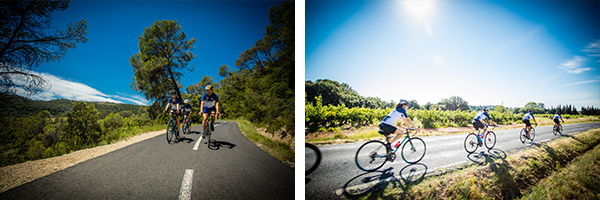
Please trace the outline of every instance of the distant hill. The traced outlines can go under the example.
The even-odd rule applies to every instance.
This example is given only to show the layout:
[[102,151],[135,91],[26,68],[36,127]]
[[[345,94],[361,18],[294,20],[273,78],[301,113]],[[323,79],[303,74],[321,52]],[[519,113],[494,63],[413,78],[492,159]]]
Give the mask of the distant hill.
[[[77,101],[65,99],[57,99],[48,101],[25,99],[27,98],[22,98],[12,95],[0,94],[0,117],[6,116],[23,117],[37,115],[40,111],[47,110],[54,116],[60,116],[72,110],[72,103]],[[100,114],[99,118],[103,118],[112,113],[116,113],[124,111],[129,111],[133,114],[138,114],[143,112],[146,106],[105,102],[92,102]],[[91,102],[85,102],[88,104]]]

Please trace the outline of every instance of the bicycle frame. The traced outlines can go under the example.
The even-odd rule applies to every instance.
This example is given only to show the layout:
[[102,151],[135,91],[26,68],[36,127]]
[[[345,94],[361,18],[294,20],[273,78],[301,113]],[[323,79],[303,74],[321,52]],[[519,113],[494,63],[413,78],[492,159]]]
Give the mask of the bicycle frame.
[[[409,140],[411,140],[410,135],[408,130],[408,128],[406,133],[405,131],[406,136],[404,136],[403,140],[399,143],[398,147],[402,146],[404,143],[405,142],[411,141]],[[391,143],[387,140],[392,137],[391,136],[387,137],[386,138],[386,144],[389,144],[391,149]],[[390,152],[395,153],[396,153],[396,151],[400,148],[394,148],[396,149]],[[411,142],[411,148],[415,148],[414,147]],[[408,138],[408,141],[407,140]]]

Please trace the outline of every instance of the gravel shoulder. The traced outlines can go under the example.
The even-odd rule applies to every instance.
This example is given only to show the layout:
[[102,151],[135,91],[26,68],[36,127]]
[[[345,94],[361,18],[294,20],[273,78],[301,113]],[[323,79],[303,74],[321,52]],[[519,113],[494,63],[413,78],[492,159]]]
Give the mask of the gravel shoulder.
[[108,153],[138,142],[157,136],[164,133],[164,130],[160,130],[139,134],[112,144],[101,146],[80,150],[67,154],[61,156],[25,162],[0,168],[0,193],[1,193],[16,187],[67,168],[77,164]]

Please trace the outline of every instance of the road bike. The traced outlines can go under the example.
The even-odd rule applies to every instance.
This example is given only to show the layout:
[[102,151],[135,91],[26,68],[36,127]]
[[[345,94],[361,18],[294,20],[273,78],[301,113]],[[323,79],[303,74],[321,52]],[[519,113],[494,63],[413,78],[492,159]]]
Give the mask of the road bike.
[[388,140],[393,136],[391,135],[387,136],[385,142],[378,140],[371,140],[362,145],[357,151],[355,159],[356,164],[361,170],[368,171],[374,171],[380,168],[388,161],[394,162],[396,156],[396,152],[401,144],[402,146],[401,155],[404,161],[410,164],[414,164],[420,161],[424,156],[426,152],[426,146],[424,141],[418,137],[411,137],[409,132],[416,129],[407,128],[404,139],[400,142],[398,142],[392,147]]
[[320,151],[317,146],[314,145],[309,143],[305,143],[305,176],[310,174],[311,173],[316,170],[321,161],[322,156]]
[[[535,130],[533,126],[530,126],[529,134],[528,132],[527,134],[526,128],[521,129],[520,136],[520,141],[523,143],[528,139],[532,141],[534,140],[535,136]],[[537,126],[537,123],[535,123],[535,126]]]
[[561,134],[562,136],[563,129],[562,125],[558,124],[560,125],[556,125],[556,123],[553,127],[553,134],[556,135],[557,135],[557,133]]
[[207,125],[202,136],[203,138],[207,138],[207,143],[209,147],[210,145],[210,138],[212,134],[213,130],[214,132],[214,126],[212,122],[211,124],[211,114],[208,114],[207,121]]
[[166,138],[168,143],[170,143],[172,140],[174,135],[179,136],[179,131],[178,131],[175,119],[176,119],[175,117],[177,116],[175,111],[171,110],[171,117],[167,125],[166,134]]
[[[475,152],[478,147],[481,146],[485,145],[487,149],[491,149],[495,146],[496,140],[496,136],[493,130],[493,128],[488,128],[488,129],[487,133],[481,134],[479,135],[475,133],[469,133],[465,139],[464,143],[464,147],[467,152],[471,153]],[[488,127],[493,125],[489,124],[485,125]]]
[[191,130],[191,121],[188,116],[189,113],[184,113],[183,128],[183,134],[190,134]]

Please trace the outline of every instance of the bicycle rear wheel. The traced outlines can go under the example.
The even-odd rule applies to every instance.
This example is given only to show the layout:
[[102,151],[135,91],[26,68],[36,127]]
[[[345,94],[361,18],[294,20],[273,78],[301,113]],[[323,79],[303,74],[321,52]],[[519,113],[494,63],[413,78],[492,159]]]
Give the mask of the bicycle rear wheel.
[[409,140],[403,145],[401,154],[406,163],[414,164],[420,161],[424,156],[426,152],[426,146],[424,142],[421,138],[415,137]]
[[311,173],[316,170],[321,161],[321,153],[318,148],[314,145],[309,143],[305,143],[305,175],[309,175]]
[[495,146],[496,140],[496,136],[494,132],[492,131],[488,131],[488,132],[485,136],[484,142],[486,147],[489,149],[491,149]]
[[464,145],[465,149],[468,153],[472,153],[475,152],[478,147],[479,144],[477,136],[475,133],[469,133],[465,139]]
[[368,171],[374,171],[380,168],[384,165],[387,160],[387,149],[384,143],[380,141],[376,140],[372,140],[367,142],[361,146],[358,150],[356,154],[355,161],[357,165],[361,170]]
[[173,125],[173,120],[170,120],[168,123],[166,131],[166,138],[168,143],[170,143],[172,140],[174,134]]
[[526,135],[526,133],[525,128],[521,129],[519,136],[520,134],[520,140],[523,144],[527,138]]

